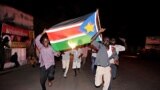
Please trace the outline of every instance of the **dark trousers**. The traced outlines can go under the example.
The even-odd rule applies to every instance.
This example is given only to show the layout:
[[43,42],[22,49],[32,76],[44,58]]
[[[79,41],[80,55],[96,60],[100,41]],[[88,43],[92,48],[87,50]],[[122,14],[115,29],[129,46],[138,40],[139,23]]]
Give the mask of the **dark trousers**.
[[97,65],[96,67],[95,63],[96,57],[93,57],[92,55],[91,60],[92,64],[91,65],[91,69],[93,74],[97,73],[96,72]]
[[111,69],[112,79],[115,79],[117,75],[117,65],[115,64],[111,64],[110,68],[111,66]]
[[46,88],[45,83],[48,78],[48,81],[52,81],[54,78],[55,67],[53,65],[47,69],[44,67],[46,66],[40,67],[40,82],[42,89],[42,90],[46,90]]
[[87,57],[82,57],[81,61],[81,65],[84,66],[86,62]]
[[112,64],[110,65],[111,69],[111,79],[110,83],[109,88],[108,90],[111,90],[111,86],[113,79],[115,79],[117,75],[117,65],[116,64]]

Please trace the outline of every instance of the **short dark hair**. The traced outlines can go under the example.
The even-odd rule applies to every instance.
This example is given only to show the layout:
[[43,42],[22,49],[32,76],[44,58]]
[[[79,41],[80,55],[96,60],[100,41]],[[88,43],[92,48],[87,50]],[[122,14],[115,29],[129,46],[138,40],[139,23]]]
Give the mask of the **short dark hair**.
[[104,40],[106,39],[110,40],[110,38],[106,36],[102,39]]
[[44,33],[40,39],[40,41],[42,44],[44,39],[48,39],[48,37],[46,33],[45,34]]

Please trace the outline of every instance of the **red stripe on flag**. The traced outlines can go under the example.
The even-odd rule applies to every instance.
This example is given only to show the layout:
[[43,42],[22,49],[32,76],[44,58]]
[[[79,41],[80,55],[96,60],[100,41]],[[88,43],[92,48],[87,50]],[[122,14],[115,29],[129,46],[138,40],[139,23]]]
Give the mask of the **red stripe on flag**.
[[54,32],[47,32],[48,38],[51,40],[57,40],[64,39],[70,36],[76,35],[82,33],[79,29],[81,28],[78,26],[76,27],[74,27],[62,30]]

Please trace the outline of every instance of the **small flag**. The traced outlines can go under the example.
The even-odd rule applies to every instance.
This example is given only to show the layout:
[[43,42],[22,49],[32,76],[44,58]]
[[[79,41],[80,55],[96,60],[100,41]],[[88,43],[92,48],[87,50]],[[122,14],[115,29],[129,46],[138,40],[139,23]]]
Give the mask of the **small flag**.
[[[52,48],[56,51],[61,51],[73,48],[77,46],[86,44],[90,43],[91,39],[96,33],[97,31],[98,33],[98,26],[97,28],[98,24],[97,26],[98,21],[97,20],[98,13],[96,10],[96,12],[89,14],[73,19],[65,21],[56,25],[55,25],[48,30],[46,32],[50,41]],[[102,40],[100,36],[95,40],[100,41]]]

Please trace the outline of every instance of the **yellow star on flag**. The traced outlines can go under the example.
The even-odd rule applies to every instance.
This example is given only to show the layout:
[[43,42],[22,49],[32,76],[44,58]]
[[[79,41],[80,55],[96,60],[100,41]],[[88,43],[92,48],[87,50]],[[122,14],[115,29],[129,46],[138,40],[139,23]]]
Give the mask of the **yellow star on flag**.
[[94,30],[94,25],[92,23],[88,23],[85,27],[85,28],[87,32],[87,33],[95,31]]

